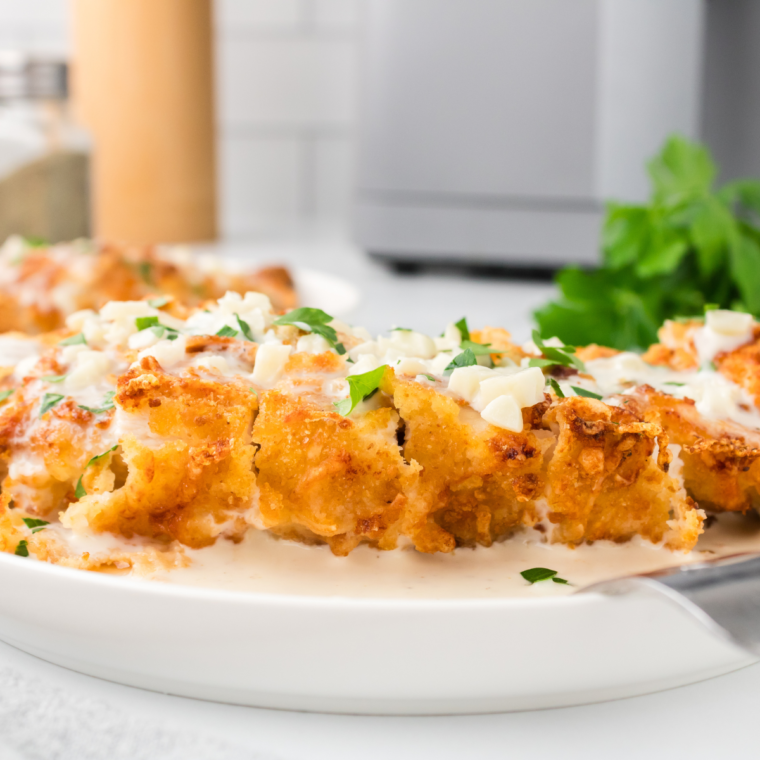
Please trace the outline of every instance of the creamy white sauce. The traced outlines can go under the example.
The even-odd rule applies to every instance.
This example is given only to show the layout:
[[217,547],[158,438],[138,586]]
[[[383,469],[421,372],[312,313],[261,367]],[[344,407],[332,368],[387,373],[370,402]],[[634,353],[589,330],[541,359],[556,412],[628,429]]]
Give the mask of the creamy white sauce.
[[[595,390],[604,396],[627,392],[633,386],[647,384],[659,391],[680,399],[689,398],[695,401],[697,411],[708,419],[732,420],[752,429],[760,429],[760,414],[751,396],[741,387],[708,366],[698,371],[677,372],[665,367],[648,365],[637,354],[625,352],[610,358],[586,361],[586,372],[594,377],[595,385],[585,381],[567,381],[575,385]],[[565,386],[564,380],[559,386]]]
[[[150,579],[174,584],[243,592],[326,597],[377,598],[527,598],[570,595],[586,585],[630,574],[643,573],[740,552],[760,552],[760,518],[725,513],[703,535],[691,553],[674,552],[638,538],[624,544],[601,541],[573,548],[541,543],[539,534],[530,530],[487,548],[458,549],[451,554],[422,554],[410,548],[384,552],[361,545],[347,557],[335,557],[326,546],[307,546],[276,538],[266,532],[250,530],[241,544],[219,539],[214,546],[198,550],[184,549],[191,564],[185,568],[156,571]],[[78,537],[72,547],[79,551],[136,551],[138,544],[114,537]],[[535,567],[551,568],[568,581],[568,585],[545,581],[531,585],[522,578],[519,572]]]

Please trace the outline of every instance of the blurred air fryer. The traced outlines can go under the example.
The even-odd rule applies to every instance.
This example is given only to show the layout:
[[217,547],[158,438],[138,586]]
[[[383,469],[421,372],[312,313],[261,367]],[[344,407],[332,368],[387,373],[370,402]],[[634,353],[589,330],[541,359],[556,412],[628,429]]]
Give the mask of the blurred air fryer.
[[[355,226],[359,243],[374,256],[398,263],[451,262],[493,266],[551,268],[570,262],[592,263],[597,260],[600,223],[605,199],[643,200],[649,195],[645,164],[672,131],[700,138],[704,95],[707,5],[706,0],[366,0],[361,90],[362,102]],[[722,92],[729,72],[719,48],[713,88]],[[732,6],[760,5],[751,1],[716,0],[730,16]],[[723,21],[723,43],[731,47],[730,23]],[[718,143],[726,124],[715,125]],[[735,143],[723,134],[726,146]]]

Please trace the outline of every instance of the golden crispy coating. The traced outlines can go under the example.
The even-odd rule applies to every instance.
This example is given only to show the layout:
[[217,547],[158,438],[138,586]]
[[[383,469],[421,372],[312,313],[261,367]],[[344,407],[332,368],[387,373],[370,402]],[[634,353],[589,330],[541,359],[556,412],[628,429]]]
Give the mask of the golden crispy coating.
[[715,358],[715,363],[722,374],[746,390],[753,399],[756,405],[760,405],[760,331],[756,330],[753,341],[731,352],[720,354]]
[[760,480],[760,434],[730,421],[718,421],[708,420],[698,413],[693,400],[676,398],[656,391],[648,386],[641,386],[634,395],[627,397],[628,403],[642,413],[647,413],[659,421],[671,441],[681,447],[680,457],[683,462],[684,483],[689,493],[702,505],[716,510],[745,512],[752,506]]
[[[668,473],[670,461],[667,437],[659,425],[642,421],[630,412],[588,398],[575,397],[562,400],[551,408],[544,419],[559,426],[558,441],[548,468],[550,521],[558,525],[553,540],[565,543],[600,540],[625,541],[638,534],[656,543],[665,539],[668,546],[674,549],[691,548],[699,535],[704,514],[698,510],[679,484]],[[659,456],[653,460],[655,445],[659,446]]]
[[703,326],[702,320],[680,321],[673,321],[667,320],[658,332],[660,344],[654,344],[646,351],[642,357],[644,361],[652,365],[667,366],[676,371],[685,371],[696,369],[699,363],[696,349],[691,336],[694,329]]
[[520,524],[533,525],[538,519],[532,504],[544,488],[543,454],[550,444],[550,437],[539,432],[512,433],[488,424],[465,405],[410,380],[399,379],[388,373],[383,389],[391,396],[405,426],[403,448],[405,459],[419,463],[422,470],[416,483],[412,482],[403,522],[403,532],[412,539],[417,549],[425,552],[452,551],[458,543],[490,545],[495,539],[503,537]]
[[405,493],[417,476],[418,467],[402,460],[396,437],[399,421],[398,413],[387,406],[366,412],[355,421],[311,402],[275,391],[261,393],[261,406],[253,429],[253,440],[258,449],[255,459],[259,492],[258,507],[262,524],[279,535],[307,540],[325,540],[336,555],[345,555],[363,541],[388,549],[394,548],[399,534],[399,521],[407,501]]
[[253,470],[253,449],[250,436],[253,415],[257,405],[256,396],[240,382],[219,382],[198,377],[180,378],[165,373],[153,357],[147,357],[119,379],[116,400],[124,416],[125,433],[120,441],[120,456],[128,470],[123,484],[115,483],[115,476],[98,481],[98,470],[88,470],[84,484],[89,493],[70,506],[62,520],[71,527],[84,522],[93,530],[176,540],[195,548],[210,544],[221,534],[231,538],[240,538],[245,529],[245,513],[252,502],[256,479]]

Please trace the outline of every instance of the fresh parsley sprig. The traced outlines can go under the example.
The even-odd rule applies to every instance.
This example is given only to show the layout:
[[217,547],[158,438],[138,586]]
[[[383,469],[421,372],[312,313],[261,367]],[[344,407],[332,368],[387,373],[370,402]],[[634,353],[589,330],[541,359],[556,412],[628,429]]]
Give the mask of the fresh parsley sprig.
[[86,339],[82,332],[60,341],[58,345],[63,346],[68,346],[82,344],[86,345]]
[[532,367],[562,366],[574,368],[579,371],[585,371],[585,364],[574,354],[576,347],[567,345],[559,347],[548,346],[543,342],[540,333],[536,330],[532,330],[532,337],[533,341],[545,358],[531,358],[528,365]]
[[375,369],[365,373],[346,377],[349,387],[349,397],[338,402],[334,402],[334,406],[339,413],[344,416],[349,415],[360,402],[372,396],[378,389],[387,368],[386,364]]
[[645,348],[657,340],[657,331],[664,320],[686,315],[702,315],[706,305],[746,311],[760,317],[760,180],[738,180],[715,190],[716,168],[706,147],[674,135],[648,166],[652,189],[649,203],[642,205],[608,203],[602,234],[603,265],[589,272],[573,266],[563,269],[555,278],[562,296],[534,313],[542,333],[556,335],[566,342],[581,345],[597,343],[621,349]]
[[341,355],[345,354],[346,350],[342,343],[338,342],[337,331],[328,324],[335,319],[320,309],[309,307],[301,307],[291,311],[275,320],[273,324],[278,326],[289,325],[295,326],[306,332],[311,332],[322,336]]

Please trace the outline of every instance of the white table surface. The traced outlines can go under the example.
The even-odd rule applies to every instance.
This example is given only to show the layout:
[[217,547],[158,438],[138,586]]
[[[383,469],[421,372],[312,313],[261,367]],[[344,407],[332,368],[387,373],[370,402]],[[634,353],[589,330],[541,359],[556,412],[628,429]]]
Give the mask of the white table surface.
[[[607,759],[648,758],[759,758],[760,668],[756,665],[716,679],[649,696],[589,706],[512,714],[410,718],[323,715],[258,709],[210,703],[142,691],[70,672],[0,643],[0,760],[236,760],[244,758],[321,759],[453,758],[518,758]],[[448,274],[399,276],[370,263],[348,245],[311,241],[307,244],[292,242],[229,245],[229,253],[327,271],[350,279],[362,290],[362,302],[348,319],[377,333],[394,323],[436,334],[449,322],[466,315],[471,326],[506,325],[520,342],[529,336],[529,313],[551,293],[551,285],[533,283],[474,280]]]

